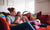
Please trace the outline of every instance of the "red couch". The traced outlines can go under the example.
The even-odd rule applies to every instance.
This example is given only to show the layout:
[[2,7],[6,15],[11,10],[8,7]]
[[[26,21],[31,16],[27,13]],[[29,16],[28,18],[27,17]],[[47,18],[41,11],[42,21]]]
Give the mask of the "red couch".
[[10,30],[8,23],[6,22],[7,21],[1,18],[0,19],[0,30]]
[[50,15],[42,15],[40,11],[38,14],[37,12],[37,17],[41,22],[42,23],[46,24],[50,24]]
[[[37,12],[37,19],[40,19],[41,23],[48,24],[50,24],[50,15],[42,15],[40,11],[38,14]],[[1,27],[0,28],[1,30],[5,29],[6,30],[10,30],[10,29],[6,21],[1,18],[0,19],[0,23],[1,21],[0,25]],[[5,16],[9,15],[9,13],[2,12]],[[29,17],[30,13],[27,14],[23,15]]]
[[[49,22],[50,18],[50,15],[42,15],[42,12],[38,12],[37,15],[37,20],[38,18],[41,22],[42,23],[46,24],[50,24],[50,20]],[[10,15],[9,13],[2,12],[5,16]],[[29,17],[30,13],[26,14],[23,14],[23,16],[25,16]]]

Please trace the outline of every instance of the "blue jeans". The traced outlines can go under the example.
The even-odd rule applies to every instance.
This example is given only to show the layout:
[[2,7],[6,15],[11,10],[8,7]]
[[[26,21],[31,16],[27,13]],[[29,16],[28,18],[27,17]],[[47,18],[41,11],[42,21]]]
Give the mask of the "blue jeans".
[[12,27],[11,28],[10,26],[11,30],[35,30],[29,22],[26,22],[22,23]]
[[46,27],[48,25],[46,24],[41,24],[40,27]]

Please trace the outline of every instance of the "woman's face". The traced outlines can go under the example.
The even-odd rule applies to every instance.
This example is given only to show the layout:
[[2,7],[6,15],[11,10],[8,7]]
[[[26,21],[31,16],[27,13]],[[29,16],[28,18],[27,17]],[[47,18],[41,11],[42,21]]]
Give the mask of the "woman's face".
[[16,11],[14,9],[11,13],[11,15],[15,16],[16,15]]

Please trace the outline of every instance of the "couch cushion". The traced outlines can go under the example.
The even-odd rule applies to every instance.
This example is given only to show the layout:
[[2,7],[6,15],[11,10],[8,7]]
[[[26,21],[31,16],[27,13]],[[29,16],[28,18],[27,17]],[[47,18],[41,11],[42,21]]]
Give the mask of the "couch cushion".
[[0,17],[4,19],[6,19],[4,14],[0,13]]
[[9,13],[2,12],[5,16],[10,15]]
[[8,23],[6,22],[7,21],[1,18],[0,19],[0,30],[10,30]]
[[47,25],[48,24],[50,24],[50,15],[48,15]]
[[46,15],[40,15],[42,16],[38,16],[38,18],[41,22],[42,23],[46,23],[46,22],[48,18],[48,16]]

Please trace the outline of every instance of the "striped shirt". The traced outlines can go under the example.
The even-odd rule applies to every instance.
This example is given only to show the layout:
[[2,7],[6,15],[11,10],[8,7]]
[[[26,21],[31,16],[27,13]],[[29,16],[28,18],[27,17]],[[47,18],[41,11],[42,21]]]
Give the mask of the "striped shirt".
[[8,15],[7,18],[7,23],[8,21],[10,25],[11,24],[15,21],[15,17],[14,17],[10,15]]

